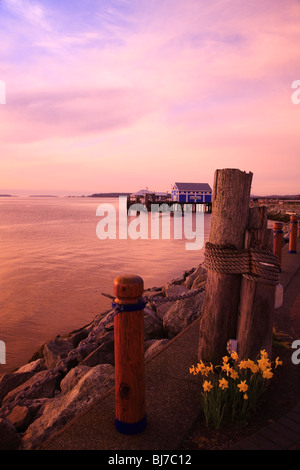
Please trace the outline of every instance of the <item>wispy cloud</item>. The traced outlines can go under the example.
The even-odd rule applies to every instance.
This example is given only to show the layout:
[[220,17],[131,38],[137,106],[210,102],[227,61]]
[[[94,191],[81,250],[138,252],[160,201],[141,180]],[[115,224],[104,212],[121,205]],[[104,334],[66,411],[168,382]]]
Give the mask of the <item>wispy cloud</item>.
[[[52,155],[61,154],[61,148],[69,150],[80,166],[80,154],[85,159],[84,145],[88,146],[91,175],[99,168],[99,154],[106,163],[104,155],[125,172],[124,160],[139,169],[141,155],[152,161],[153,177],[167,182],[180,171],[193,178],[195,172],[211,174],[217,166],[252,162],[253,170],[265,171],[261,151],[266,161],[274,154],[279,157],[288,146],[290,159],[296,159],[299,109],[291,104],[291,82],[299,78],[300,4],[295,0],[275,0],[234,2],[227,0],[150,0],[111,0],[78,2],[3,0],[0,7],[7,14],[1,17],[0,49],[3,77],[7,84],[7,105],[1,108],[1,144],[12,162],[20,154],[46,155],[50,147]],[[183,160],[192,163],[193,171],[182,165]],[[279,178],[285,170],[280,163]],[[74,150],[75,141],[81,145]]]

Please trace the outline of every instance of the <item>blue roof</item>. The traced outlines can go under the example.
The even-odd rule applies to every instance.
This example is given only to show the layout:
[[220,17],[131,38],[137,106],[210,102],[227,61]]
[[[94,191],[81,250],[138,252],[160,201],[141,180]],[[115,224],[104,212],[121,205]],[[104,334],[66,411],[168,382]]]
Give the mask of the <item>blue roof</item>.
[[184,191],[212,191],[211,187],[206,183],[178,183],[176,182],[175,184],[179,190]]

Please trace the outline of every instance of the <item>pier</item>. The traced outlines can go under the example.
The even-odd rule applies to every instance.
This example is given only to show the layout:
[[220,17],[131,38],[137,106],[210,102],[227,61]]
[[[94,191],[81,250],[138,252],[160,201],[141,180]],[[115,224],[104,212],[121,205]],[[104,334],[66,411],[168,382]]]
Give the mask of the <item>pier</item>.
[[149,195],[147,194],[143,197],[135,197],[137,198],[129,197],[127,199],[127,211],[132,206],[136,204],[140,204],[144,205],[147,211],[151,212],[151,206],[155,204],[155,205],[159,205],[161,211],[166,205],[170,211],[176,212],[177,211],[183,214],[185,210],[190,210],[193,212],[202,211],[205,213],[212,213],[212,202],[181,202],[175,201],[171,199],[163,199],[159,198],[154,195]]

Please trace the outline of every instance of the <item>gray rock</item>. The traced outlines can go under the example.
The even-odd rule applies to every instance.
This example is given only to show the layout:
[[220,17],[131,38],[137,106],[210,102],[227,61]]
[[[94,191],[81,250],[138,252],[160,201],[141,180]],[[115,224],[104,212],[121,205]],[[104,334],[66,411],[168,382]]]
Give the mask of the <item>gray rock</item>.
[[66,357],[73,347],[72,343],[66,339],[62,338],[59,336],[44,345],[43,352],[46,368],[50,369],[54,368],[57,362],[61,359]]
[[63,394],[65,394],[71,391],[77,384],[86,373],[90,371],[90,367],[83,365],[78,365],[69,371],[67,375],[63,378],[60,384],[60,387]]
[[85,374],[80,379],[73,389],[66,394],[62,394],[48,401],[43,408],[43,412],[41,416],[34,421],[28,428],[24,434],[20,448],[26,450],[36,449],[52,435],[68,423],[72,419],[96,401],[114,385],[114,366],[107,364],[102,364],[92,368]]
[[[54,393],[57,386],[57,377],[48,376],[47,380],[42,384],[38,387],[32,389],[32,390],[28,395],[28,399],[43,398],[50,398],[54,396]],[[12,390],[7,394],[3,400],[3,404],[11,402],[16,398],[18,394],[32,386],[34,382],[43,380],[46,374],[48,374],[48,369],[37,373],[25,382],[20,385]]]
[[157,317],[156,312],[146,307],[145,306],[144,313],[144,341],[146,341],[150,339],[154,339],[163,337],[164,336],[164,332],[163,325],[162,321]]
[[42,369],[43,361],[37,359],[37,361],[27,364],[23,366],[16,371],[12,373],[4,374],[0,379],[0,405],[1,405],[5,396],[10,392],[18,387],[32,377],[37,372]]
[[10,413],[7,417],[12,423],[15,427],[18,432],[24,432],[33,421],[36,418],[37,414],[41,407],[47,400],[46,398],[42,399],[32,400],[29,404],[23,405],[18,405],[12,409]]
[[205,281],[207,276],[207,270],[201,265],[195,268],[195,269],[186,279],[185,284],[188,289],[191,289],[195,279],[200,277],[200,279],[198,279],[198,283],[200,280]]
[[181,300],[176,301],[172,307],[168,311],[165,315],[163,319],[163,325],[165,332],[169,339],[170,339],[178,334],[191,323],[195,320],[201,315],[204,298],[204,293],[200,292],[194,296]]
[[161,302],[157,301],[155,305],[156,305],[156,315],[162,322],[165,315],[171,307],[176,301],[171,301]]
[[173,297],[173,296],[177,297],[178,296],[183,295],[188,292],[188,288],[186,286],[182,285],[170,285],[166,290],[166,295],[169,297]]
[[149,343],[150,343],[146,350],[145,355],[145,361],[149,360],[160,351],[164,348],[164,347],[169,341],[169,339],[165,338],[163,339],[153,340],[146,342]]
[[18,449],[19,446],[21,441],[21,438],[16,429],[13,425],[8,419],[4,418],[0,418],[0,450],[14,450]]

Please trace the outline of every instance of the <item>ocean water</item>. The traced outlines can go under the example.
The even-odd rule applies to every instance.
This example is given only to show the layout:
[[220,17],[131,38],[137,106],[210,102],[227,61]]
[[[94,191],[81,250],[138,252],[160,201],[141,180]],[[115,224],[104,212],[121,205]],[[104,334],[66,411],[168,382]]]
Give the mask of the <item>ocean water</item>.
[[[143,278],[145,288],[162,285],[203,261],[204,257],[204,249],[196,250],[186,250],[186,239],[161,239],[152,239],[149,232],[149,239],[99,239],[96,233],[97,225],[101,219],[96,213],[98,206],[106,203],[115,206],[118,221],[118,199],[84,198],[10,197],[12,198],[0,198],[0,340],[5,342],[6,350],[6,364],[0,364],[0,374],[13,370],[27,362],[35,351],[46,341],[56,336],[66,334],[89,323],[97,314],[111,308],[111,300],[101,295],[102,292],[112,294],[114,278],[122,274],[137,274]],[[204,214],[204,241],[208,240],[211,214]],[[151,223],[149,214],[149,231]]]

